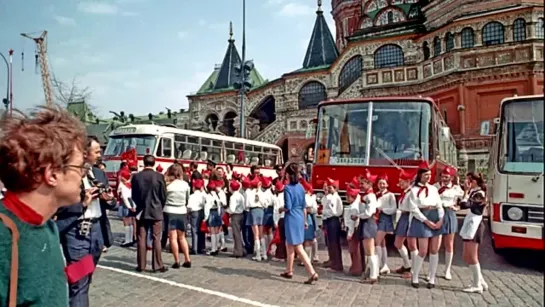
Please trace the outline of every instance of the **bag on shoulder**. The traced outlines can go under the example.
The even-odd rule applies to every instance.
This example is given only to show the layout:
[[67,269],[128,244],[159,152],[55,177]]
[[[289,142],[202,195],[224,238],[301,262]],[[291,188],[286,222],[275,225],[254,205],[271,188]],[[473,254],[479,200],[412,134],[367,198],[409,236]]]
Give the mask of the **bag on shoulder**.
[[4,214],[0,213],[0,219],[6,227],[10,230],[11,234],[12,243],[11,254],[11,264],[9,286],[8,307],[16,307],[17,301],[18,275],[18,270],[19,262],[18,251],[19,233],[18,229],[13,220]]

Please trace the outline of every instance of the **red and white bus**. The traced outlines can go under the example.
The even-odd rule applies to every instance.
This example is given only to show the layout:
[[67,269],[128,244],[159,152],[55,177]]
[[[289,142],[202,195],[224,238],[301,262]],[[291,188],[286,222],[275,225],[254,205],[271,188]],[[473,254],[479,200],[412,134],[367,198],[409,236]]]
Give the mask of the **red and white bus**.
[[500,117],[496,121],[496,129],[490,155],[487,185],[489,204],[489,224],[493,247],[496,252],[506,249],[517,249],[544,250],[544,179],[544,95],[537,96],[523,96],[507,98],[501,102]]
[[167,126],[143,124],[139,125],[130,124],[119,128],[111,133],[103,157],[110,183],[115,186],[116,178],[116,173],[119,169],[121,161],[125,159],[125,153],[132,152],[136,154],[139,169],[144,167],[142,160],[144,155],[151,154],[156,157],[156,165],[160,165],[165,170],[176,160],[186,166],[193,162],[197,162],[200,170],[205,169],[208,159],[212,160],[225,169],[228,163],[233,166],[233,171],[245,175],[249,174],[251,166],[260,166],[262,175],[276,177],[274,166],[282,163],[282,153],[281,148],[275,145],[245,139],[176,128]]
[[384,174],[388,176],[391,191],[397,195],[401,192],[397,184],[400,168],[413,173],[423,160],[428,162],[432,170],[432,180],[437,180],[442,170],[448,166],[456,168],[457,162],[457,150],[449,129],[434,101],[430,98],[408,97],[383,97],[379,98],[362,98],[346,100],[331,100],[320,103],[318,111],[314,164],[312,170],[312,183],[318,198],[324,195],[322,188],[326,179],[330,177],[340,181],[340,196],[345,200],[346,185],[356,176],[362,175],[366,169],[376,175]]

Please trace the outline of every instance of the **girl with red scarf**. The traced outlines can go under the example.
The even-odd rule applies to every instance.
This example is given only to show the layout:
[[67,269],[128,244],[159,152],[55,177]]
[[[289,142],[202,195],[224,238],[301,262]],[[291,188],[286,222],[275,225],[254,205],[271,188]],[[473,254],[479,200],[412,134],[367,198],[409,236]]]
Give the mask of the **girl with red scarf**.
[[387,251],[385,238],[387,234],[394,234],[394,218],[397,211],[397,205],[395,195],[388,190],[388,177],[384,175],[377,178],[377,186],[379,190],[376,194],[377,200],[378,201],[377,206],[378,217],[377,226],[377,234],[375,238],[375,250],[379,260],[380,274],[388,274],[390,270],[387,264]]

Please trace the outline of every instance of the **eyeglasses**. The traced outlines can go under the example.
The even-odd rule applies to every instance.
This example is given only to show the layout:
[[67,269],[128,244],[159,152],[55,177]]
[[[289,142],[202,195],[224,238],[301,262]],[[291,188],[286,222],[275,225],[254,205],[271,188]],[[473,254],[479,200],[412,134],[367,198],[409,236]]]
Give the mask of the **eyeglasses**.
[[92,165],[88,163],[84,163],[81,165],[76,165],[70,164],[62,166],[65,168],[73,168],[79,170],[80,174],[83,176],[84,176],[91,170],[92,166]]

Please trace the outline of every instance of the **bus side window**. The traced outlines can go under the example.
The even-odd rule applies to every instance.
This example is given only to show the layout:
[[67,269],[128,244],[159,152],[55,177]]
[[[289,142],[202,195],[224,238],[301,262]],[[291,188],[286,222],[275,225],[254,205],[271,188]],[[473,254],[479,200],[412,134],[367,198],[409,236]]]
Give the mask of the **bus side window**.
[[224,142],[225,156],[225,162],[228,163],[234,164],[237,163],[236,158],[237,156],[237,152],[235,148],[235,144],[231,142]]
[[211,141],[211,145],[209,148],[209,159],[210,159],[215,162],[223,162],[224,160],[221,153],[222,151],[222,141],[212,140]]
[[263,164],[263,160],[262,147],[258,146],[251,146],[251,152],[249,152],[250,158],[250,164],[253,165],[261,166]]
[[159,146],[158,147],[157,152],[157,156],[162,157],[172,158],[172,139],[168,138],[161,138],[161,141]]
[[245,148],[243,143],[234,143],[235,163],[238,164],[244,165],[247,164],[249,164],[245,162],[247,154],[246,156]]
[[188,149],[186,143],[186,136],[184,135],[176,134],[174,140],[174,157],[177,159],[183,159],[184,157],[184,152]]

